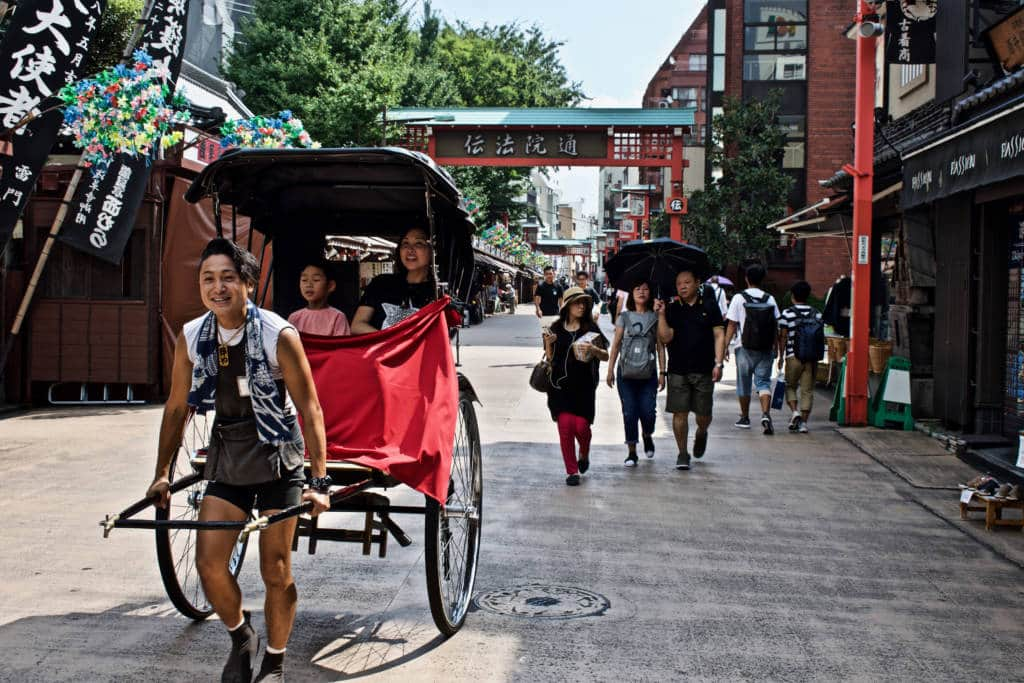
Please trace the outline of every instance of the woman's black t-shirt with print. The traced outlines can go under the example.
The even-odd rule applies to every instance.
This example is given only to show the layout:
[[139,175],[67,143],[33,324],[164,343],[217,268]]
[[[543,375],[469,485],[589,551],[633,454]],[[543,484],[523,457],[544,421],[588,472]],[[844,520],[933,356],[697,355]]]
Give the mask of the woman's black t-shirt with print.
[[415,311],[435,300],[435,287],[431,282],[413,283],[407,282],[404,277],[394,274],[381,274],[374,278],[367,286],[359,302],[359,306],[367,306],[375,309],[368,323],[378,330],[385,329],[397,323]]

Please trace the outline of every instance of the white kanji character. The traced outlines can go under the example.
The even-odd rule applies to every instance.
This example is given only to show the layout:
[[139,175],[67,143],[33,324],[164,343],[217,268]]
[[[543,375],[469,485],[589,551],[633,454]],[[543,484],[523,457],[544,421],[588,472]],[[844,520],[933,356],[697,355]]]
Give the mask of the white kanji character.
[[[15,206],[19,206],[23,197],[22,191],[9,188],[5,191],[2,200],[10,203]],[[14,198],[9,201],[9,197],[13,197]]]
[[101,210],[103,212],[115,216],[119,215],[122,207],[122,204],[121,200],[113,196],[107,196],[104,200]]
[[84,225],[88,223],[88,218],[87,214],[79,212],[81,213],[76,214],[75,219],[75,223],[80,225]]
[[95,199],[95,193],[91,188],[90,191],[84,196],[83,200],[83,204],[91,204]]
[[97,24],[97,20],[95,16],[90,16],[86,21],[87,35],[91,35],[95,31]]
[[471,156],[476,156],[483,153],[485,146],[485,140],[483,134],[467,134],[464,148],[467,154]]
[[515,140],[511,135],[506,133],[503,138],[499,137],[496,142],[496,152],[497,156],[509,156],[515,154]]
[[180,22],[173,18],[168,20],[166,24],[161,31],[157,42],[152,43],[152,47],[165,50],[173,55],[178,53],[180,44],[182,40],[182,26]]
[[70,45],[58,27],[67,29],[71,27],[71,21],[65,14],[61,0],[53,0],[53,5],[50,11],[37,10],[36,17],[39,23],[34,26],[27,27],[23,30],[29,34],[37,34],[49,30],[54,37],[57,49],[67,56],[70,52]]
[[544,135],[532,134],[527,137],[525,145],[525,154],[531,154],[546,155],[547,152]]
[[186,13],[186,0],[168,0],[167,9],[169,13],[173,13],[183,17]]
[[[0,94],[0,113],[4,127],[12,128],[23,118],[39,104],[40,98],[32,95],[23,84],[17,91],[12,90],[5,96]],[[22,133],[25,128],[20,128],[18,132]]]
[[82,53],[76,53],[71,60],[71,64],[75,67],[80,67],[83,59]]
[[16,167],[14,171],[14,175],[17,180],[21,182],[25,182],[31,179],[33,175],[31,169],[28,165],[22,164]]
[[75,45],[79,50],[86,51],[88,50],[90,42],[90,38],[88,34],[85,34]]
[[52,89],[43,81],[43,77],[56,73],[56,60],[49,46],[43,46],[40,51],[31,43],[18,52],[13,53],[12,57],[15,61],[14,65],[10,72],[10,78],[24,82],[35,82],[38,90],[42,95],[47,96],[52,93]]
[[577,142],[574,134],[567,134],[563,136],[559,136],[559,153],[572,156],[578,156],[577,147]]
[[93,208],[91,202],[83,202],[80,206],[81,213],[87,215],[92,213]]
[[898,62],[909,63],[911,58],[910,50],[906,48],[901,48],[898,54]]

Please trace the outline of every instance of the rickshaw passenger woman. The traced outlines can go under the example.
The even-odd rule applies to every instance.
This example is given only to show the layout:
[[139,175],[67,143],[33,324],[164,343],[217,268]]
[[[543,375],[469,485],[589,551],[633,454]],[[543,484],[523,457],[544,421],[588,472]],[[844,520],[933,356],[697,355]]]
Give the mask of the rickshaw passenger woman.
[[415,227],[410,229],[402,236],[395,253],[394,273],[377,275],[367,286],[351,323],[352,335],[368,334],[388,328],[406,318],[436,299],[436,288],[431,273],[432,246],[427,231],[421,228]]
[[[210,481],[201,502],[200,520],[244,521],[255,506],[263,515],[312,500],[314,515],[329,509],[324,422],[308,364],[295,328],[275,313],[255,307],[249,300],[258,280],[259,268],[254,256],[228,240],[219,238],[209,243],[200,257],[199,280],[201,299],[210,312],[185,324],[176,344],[171,390],[162,418],[156,474],[146,496],[158,497],[160,508],[169,505],[169,466],[181,441],[182,431],[190,410],[216,412],[204,476]],[[221,681],[250,681],[260,639],[250,624],[250,612],[243,612],[240,589],[228,566],[240,530],[200,530],[197,537],[196,563],[206,597],[231,634],[232,648]],[[257,681],[283,681],[283,657],[295,616],[297,595],[290,569],[291,543],[297,520],[292,518],[264,529],[259,536],[260,569],[266,588],[267,647]],[[308,448],[312,477],[304,492],[303,452]],[[295,415],[296,409],[303,419],[301,434]]]

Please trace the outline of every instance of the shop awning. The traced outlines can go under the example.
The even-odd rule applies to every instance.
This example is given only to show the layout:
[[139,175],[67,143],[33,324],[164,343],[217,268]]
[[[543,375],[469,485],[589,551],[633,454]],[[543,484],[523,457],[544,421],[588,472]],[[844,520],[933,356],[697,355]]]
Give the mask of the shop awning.
[[906,209],[961,192],[1024,175],[1024,104],[1018,104],[948,133],[921,147],[903,155],[903,185],[900,205]]
[[506,263],[484,252],[474,249],[475,260],[478,265],[482,265],[514,275],[518,271],[518,267],[514,265]]

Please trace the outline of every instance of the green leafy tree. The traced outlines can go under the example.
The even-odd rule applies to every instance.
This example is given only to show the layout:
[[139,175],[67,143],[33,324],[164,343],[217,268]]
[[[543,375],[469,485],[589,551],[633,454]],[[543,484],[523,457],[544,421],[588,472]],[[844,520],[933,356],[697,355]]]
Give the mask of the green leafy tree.
[[83,68],[82,74],[86,76],[93,75],[117,65],[121,60],[143,10],[143,0],[108,0],[95,35],[92,40]]
[[720,268],[730,265],[739,265],[751,259],[762,260],[779,237],[764,226],[776,221],[784,214],[793,179],[782,170],[781,163],[786,135],[777,123],[781,94],[775,90],[768,98],[744,102],[730,98],[726,100],[723,114],[713,120],[713,144],[709,145],[709,156],[712,167],[722,168],[722,176],[703,190],[693,193],[689,200],[689,211],[685,219],[685,232],[687,239],[705,249],[714,265]]
[[288,108],[301,118],[314,139],[327,146],[364,145],[379,144],[381,133],[379,119],[383,106],[398,102],[409,78],[416,40],[402,3],[396,0],[256,0],[252,17],[243,22],[225,66],[225,74],[246,92],[245,101],[253,111],[269,113]]

